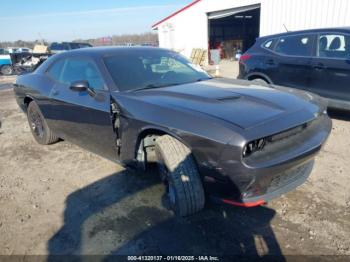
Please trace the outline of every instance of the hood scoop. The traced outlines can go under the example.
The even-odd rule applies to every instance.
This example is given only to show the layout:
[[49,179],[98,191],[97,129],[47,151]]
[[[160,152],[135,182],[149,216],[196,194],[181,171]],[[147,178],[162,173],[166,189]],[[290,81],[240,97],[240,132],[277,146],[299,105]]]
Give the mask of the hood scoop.
[[216,100],[220,101],[221,102],[227,102],[236,100],[241,98],[241,96],[239,95],[231,95],[233,96],[228,96],[216,98]]

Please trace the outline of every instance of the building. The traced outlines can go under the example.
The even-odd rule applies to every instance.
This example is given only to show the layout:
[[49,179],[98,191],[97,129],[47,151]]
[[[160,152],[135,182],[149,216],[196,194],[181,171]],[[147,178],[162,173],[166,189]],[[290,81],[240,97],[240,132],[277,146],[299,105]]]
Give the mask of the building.
[[257,37],[290,31],[326,27],[335,27],[350,26],[350,0],[196,0],[191,3],[180,10],[170,15],[152,26],[153,29],[158,31],[159,43],[160,47],[172,49],[180,52],[189,57],[193,48],[214,49],[221,45],[225,57],[230,58],[237,49],[246,50],[254,43]]

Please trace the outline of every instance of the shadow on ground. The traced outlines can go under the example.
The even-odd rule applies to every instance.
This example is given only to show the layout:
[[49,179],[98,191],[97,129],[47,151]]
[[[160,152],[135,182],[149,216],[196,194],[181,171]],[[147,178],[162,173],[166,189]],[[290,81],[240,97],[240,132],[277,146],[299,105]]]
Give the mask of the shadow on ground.
[[248,209],[208,204],[205,210],[187,218],[178,218],[161,205],[161,199],[164,192],[163,187],[155,174],[139,174],[127,170],[109,176],[71,194],[66,201],[66,208],[64,214],[64,225],[52,237],[48,243],[49,260],[55,260],[53,255],[88,254],[102,254],[108,259],[112,255],[203,255],[248,255],[252,256],[281,255],[281,251],[270,224],[271,219],[275,216],[275,211],[266,207],[261,207]]

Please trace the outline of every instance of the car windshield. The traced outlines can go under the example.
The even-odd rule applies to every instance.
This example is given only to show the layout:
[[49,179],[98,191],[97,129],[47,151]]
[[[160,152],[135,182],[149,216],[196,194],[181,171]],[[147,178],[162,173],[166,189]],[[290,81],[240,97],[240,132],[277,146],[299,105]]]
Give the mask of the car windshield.
[[199,67],[194,65],[182,56],[172,51],[160,50],[155,49],[153,50],[131,50],[127,52],[121,52],[118,55],[106,57],[104,60],[107,68],[111,75],[115,83],[120,91],[132,91],[144,89],[157,88],[194,82],[210,79],[209,75]]

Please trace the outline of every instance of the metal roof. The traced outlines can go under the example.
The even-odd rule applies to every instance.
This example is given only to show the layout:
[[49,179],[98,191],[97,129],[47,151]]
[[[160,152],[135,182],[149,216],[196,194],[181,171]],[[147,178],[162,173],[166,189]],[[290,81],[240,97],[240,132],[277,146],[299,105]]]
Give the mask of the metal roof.
[[194,1],[177,11],[166,17],[160,21],[156,23],[153,25],[152,26],[153,29],[157,28],[159,24],[160,24],[171,18],[184,11],[201,1],[203,0],[196,0]]

